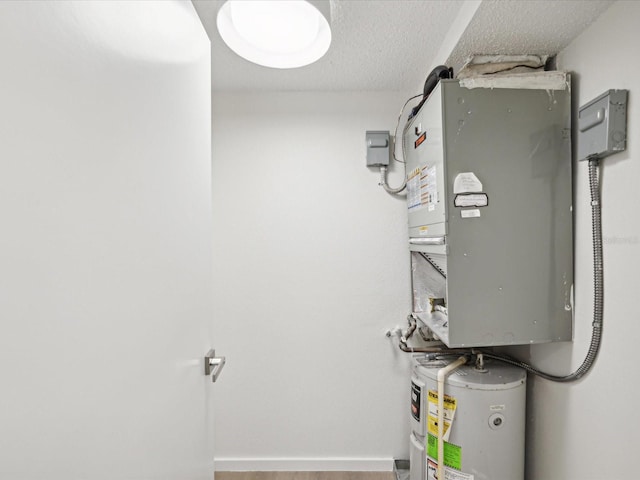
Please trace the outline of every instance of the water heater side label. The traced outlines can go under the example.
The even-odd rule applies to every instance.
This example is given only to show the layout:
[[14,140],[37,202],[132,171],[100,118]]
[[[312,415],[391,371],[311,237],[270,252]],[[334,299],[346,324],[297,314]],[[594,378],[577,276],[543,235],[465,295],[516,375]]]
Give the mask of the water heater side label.
[[[429,433],[437,438],[438,434],[438,392],[433,390],[428,390],[428,419],[427,424]],[[445,394],[444,397],[444,408],[443,417],[444,415],[443,438],[446,442],[449,440],[451,426],[453,422],[457,406],[456,398]]]
[[[474,480],[474,475],[462,472],[445,466],[444,469],[444,474],[445,480]],[[426,476],[427,480],[437,480],[437,463],[431,459],[427,459],[426,468]]]
[[[444,441],[444,461],[445,467],[450,467],[459,470],[461,469],[462,461],[462,449],[460,446]],[[427,456],[433,460],[438,461],[438,456],[437,437],[429,434],[427,440]]]
[[421,388],[413,382],[411,382],[411,411],[412,415],[415,420],[420,421],[421,411]]

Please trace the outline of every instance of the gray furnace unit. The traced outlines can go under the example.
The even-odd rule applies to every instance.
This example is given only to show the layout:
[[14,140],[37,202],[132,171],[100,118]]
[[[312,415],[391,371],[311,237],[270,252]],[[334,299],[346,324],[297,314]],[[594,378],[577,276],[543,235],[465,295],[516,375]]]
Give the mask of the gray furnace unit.
[[464,88],[455,80],[442,80],[406,127],[403,136],[407,175],[407,194],[414,312],[448,347],[497,346],[572,340],[572,287],[573,281],[570,92],[568,75],[563,89],[519,88]]

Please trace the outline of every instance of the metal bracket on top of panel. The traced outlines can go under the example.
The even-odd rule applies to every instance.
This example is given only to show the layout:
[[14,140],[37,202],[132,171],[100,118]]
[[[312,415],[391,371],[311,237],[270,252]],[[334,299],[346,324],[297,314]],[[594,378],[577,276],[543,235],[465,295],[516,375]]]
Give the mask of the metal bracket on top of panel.
[[628,90],[609,90],[579,109],[578,122],[578,160],[587,160],[595,158],[601,158],[626,150],[627,128],[627,104]]

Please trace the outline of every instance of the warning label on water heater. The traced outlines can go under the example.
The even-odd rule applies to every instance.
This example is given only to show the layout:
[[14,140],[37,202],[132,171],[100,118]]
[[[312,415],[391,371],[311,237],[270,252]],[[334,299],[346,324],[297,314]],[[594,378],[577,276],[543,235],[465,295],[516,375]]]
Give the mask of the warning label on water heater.
[[[474,475],[450,468],[445,466],[444,469],[444,480],[474,480]],[[438,480],[437,475],[437,470],[438,464],[431,459],[427,459],[426,468],[426,476],[427,480]]]
[[[460,446],[444,441],[443,447],[444,451],[444,464],[449,467],[460,470],[462,465],[462,449]],[[427,457],[437,462],[439,460],[438,449],[438,438],[428,433],[426,447]]]
[[[433,390],[428,390],[428,432],[437,437],[438,435],[438,392]],[[456,398],[445,394],[444,397],[444,414],[443,439],[447,442],[449,439],[451,426],[453,422],[457,406]]]

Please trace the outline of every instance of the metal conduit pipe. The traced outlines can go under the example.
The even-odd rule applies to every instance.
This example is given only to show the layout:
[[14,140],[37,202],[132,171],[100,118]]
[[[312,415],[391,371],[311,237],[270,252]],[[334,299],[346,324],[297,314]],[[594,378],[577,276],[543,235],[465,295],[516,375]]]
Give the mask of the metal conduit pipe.
[[387,193],[393,194],[397,194],[403,191],[406,187],[406,175],[403,182],[399,187],[395,188],[390,187],[387,182],[387,172],[388,168],[385,166],[380,166],[380,185],[384,188]]
[[589,178],[592,212],[592,231],[594,274],[594,305],[591,342],[583,363],[573,373],[564,376],[552,375],[541,371],[526,363],[505,355],[483,351],[485,357],[495,359],[522,368],[531,373],[551,381],[565,383],[575,381],[587,374],[593,365],[600,349],[602,337],[604,294],[603,259],[600,194],[599,167],[599,159],[589,159]]
[[408,353],[430,353],[437,354],[438,357],[453,356],[464,354],[469,354],[471,353],[469,349],[459,348],[449,348],[445,345],[441,344],[437,346],[427,347],[409,347],[406,343],[400,342],[398,346],[401,351]]
[[447,348],[442,346],[426,347],[409,347],[406,342],[400,341],[398,346],[401,351],[408,353],[442,353]]

